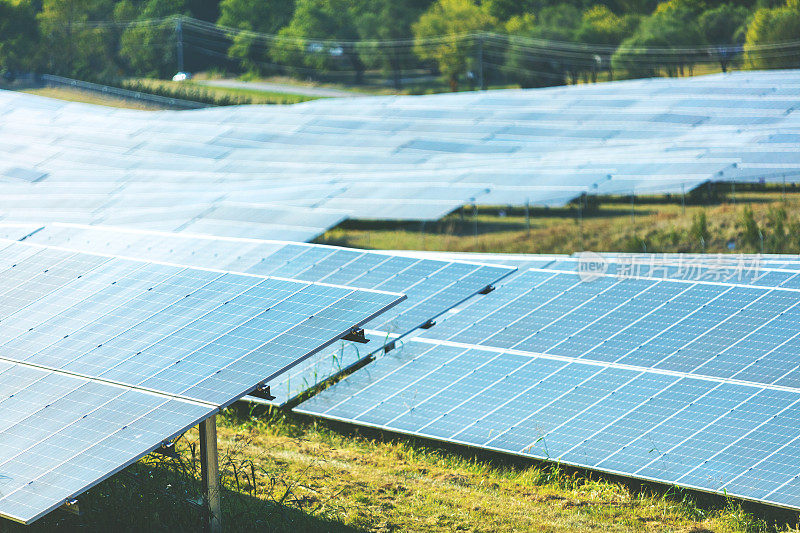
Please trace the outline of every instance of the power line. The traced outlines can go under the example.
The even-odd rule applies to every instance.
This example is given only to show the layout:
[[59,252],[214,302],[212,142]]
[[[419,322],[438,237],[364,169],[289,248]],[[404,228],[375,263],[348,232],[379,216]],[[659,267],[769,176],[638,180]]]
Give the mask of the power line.
[[[184,29],[191,28],[195,30],[218,34],[230,38],[241,36],[263,42],[293,44],[301,46],[311,43],[335,46],[353,45],[387,47],[399,46],[404,47],[432,46],[451,43],[455,40],[476,42],[482,40],[486,43],[493,41],[504,46],[510,46],[520,49],[546,49],[550,51],[591,53],[612,53],[621,51],[635,53],[677,55],[719,53],[721,49],[743,50],[743,45],[736,43],[708,45],[655,47],[644,47],[624,45],[608,45],[552,40],[514,34],[503,34],[495,32],[465,32],[432,37],[378,40],[366,39],[339,39],[321,38],[309,36],[299,37],[259,32],[225,26],[181,15],[171,17],[126,21],[91,21],[70,23],[71,27],[110,28],[144,27],[169,23],[177,25],[179,20],[183,25]],[[746,46],[746,51],[753,53],[764,51],[783,51],[800,47],[800,39],[780,42]]]

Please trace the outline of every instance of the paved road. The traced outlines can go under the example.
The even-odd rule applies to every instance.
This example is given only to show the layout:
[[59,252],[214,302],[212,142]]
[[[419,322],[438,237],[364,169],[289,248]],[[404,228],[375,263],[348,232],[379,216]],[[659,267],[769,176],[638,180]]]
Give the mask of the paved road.
[[338,97],[357,96],[358,94],[342,90],[318,87],[313,87],[298,85],[263,82],[248,82],[236,80],[224,79],[222,80],[196,80],[196,83],[212,86],[252,89],[280,93],[295,94],[309,96],[332,97]]

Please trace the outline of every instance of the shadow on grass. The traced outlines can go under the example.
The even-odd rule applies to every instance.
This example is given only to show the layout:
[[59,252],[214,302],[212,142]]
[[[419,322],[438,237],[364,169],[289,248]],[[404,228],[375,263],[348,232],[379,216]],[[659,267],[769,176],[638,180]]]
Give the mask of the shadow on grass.
[[[198,479],[190,474],[180,460],[150,457],[148,461],[135,464],[91,489],[79,497],[80,517],[57,509],[28,527],[0,518],[0,533],[88,532],[127,532],[160,531],[178,532],[203,530],[202,508],[199,504],[201,487]],[[240,487],[239,491],[225,487],[221,497],[223,530],[227,532],[263,532],[292,533],[315,532],[355,533],[361,531],[339,522],[304,511],[304,501],[292,500],[290,492],[285,502],[262,499],[248,493],[248,487]]]

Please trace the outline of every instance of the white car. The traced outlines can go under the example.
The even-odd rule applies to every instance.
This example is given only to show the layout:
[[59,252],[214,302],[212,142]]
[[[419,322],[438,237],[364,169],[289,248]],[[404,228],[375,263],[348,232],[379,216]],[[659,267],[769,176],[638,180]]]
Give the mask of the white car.
[[192,74],[188,72],[184,72],[182,71],[177,73],[173,76],[172,81],[184,81],[189,80],[192,78]]

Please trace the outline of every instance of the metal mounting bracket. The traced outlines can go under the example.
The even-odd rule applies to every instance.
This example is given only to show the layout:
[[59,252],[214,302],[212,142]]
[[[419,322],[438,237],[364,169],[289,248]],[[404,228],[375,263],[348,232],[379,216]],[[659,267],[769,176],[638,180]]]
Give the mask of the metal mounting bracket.
[[276,399],[276,396],[272,395],[270,390],[270,386],[262,383],[255,390],[250,393],[250,396],[269,401]]
[[485,295],[490,293],[495,290],[494,286],[490,284],[483,288],[478,294]]
[[363,344],[365,344],[370,341],[366,338],[364,330],[360,328],[352,328],[349,333],[342,337],[343,340],[345,340]]

